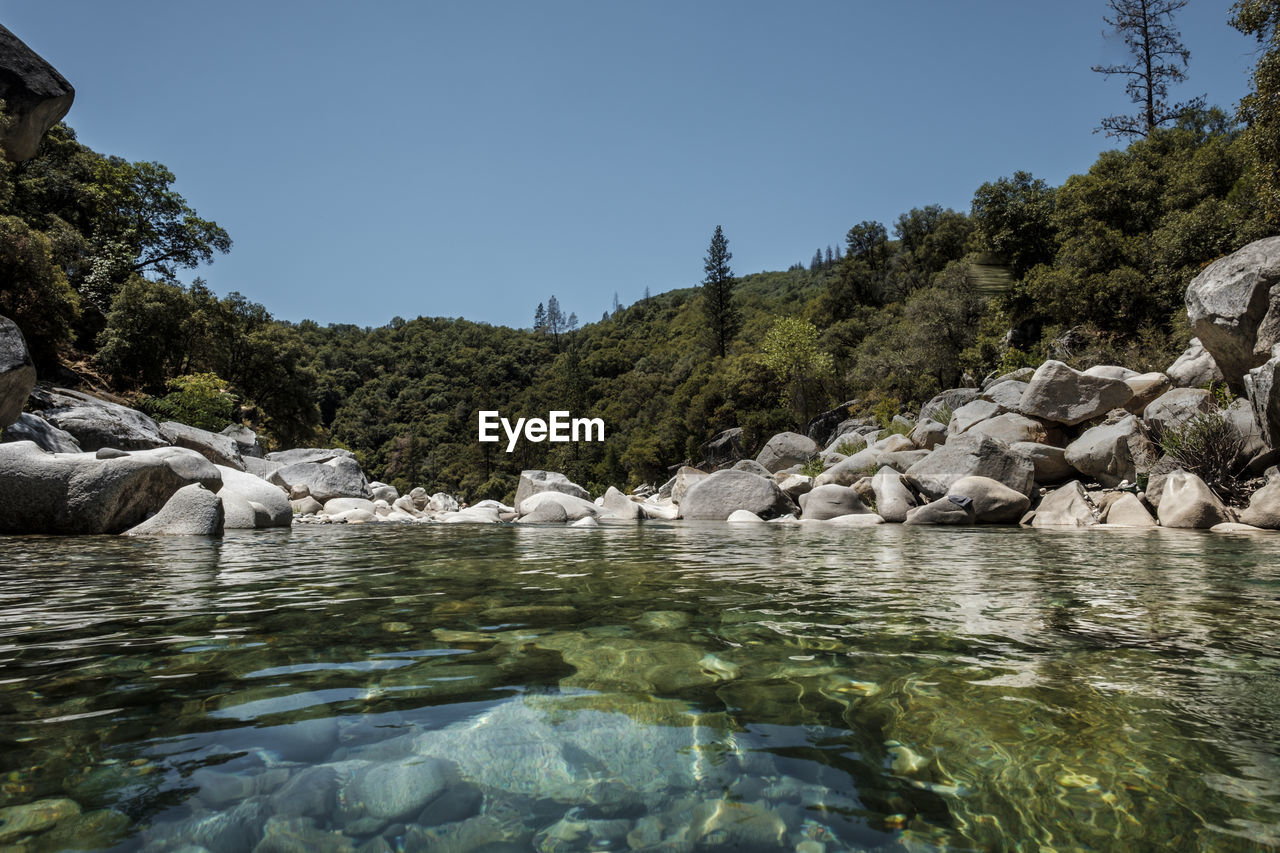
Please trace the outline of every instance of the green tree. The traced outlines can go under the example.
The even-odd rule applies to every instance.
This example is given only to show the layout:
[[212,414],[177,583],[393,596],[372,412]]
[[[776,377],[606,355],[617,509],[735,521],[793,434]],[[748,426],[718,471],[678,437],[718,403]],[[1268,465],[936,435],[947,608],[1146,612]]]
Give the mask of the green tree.
[[1232,6],[1231,25],[1246,35],[1254,36],[1259,45],[1259,58],[1252,76],[1253,90],[1240,101],[1238,116],[1247,126],[1244,137],[1250,150],[1253,169],[1267,225],[1274,231],[1280,224],[1280,2],[1276,0],[1239,0]]
[[821,393],[822,384],[831,374],[833,363],[831,355],[821,350],[818,341],[818,330],[810,323],[797,317],[779,317],[774,322],[763,340],[761,361],[782,387],[781,400],[795,413],[797,425],[802,427],[814,415],[824,407],[825,398]]
[[1127,78],[1125,90],[1133,103],[1141,105],[1137,115],[1114,115],[1103,118],[1099,128],[1110,137],[1147,137],[1157,128],[1174,121],[1184,112],[1204,108],[1203,97],[1177,104],[1168,104],[1168,86],[1185,80],[1190,53],[1182,43],[1180,34],[1173,24],[1174,13],[1186,6],[1188,0],[1107,0],[1113,15],[1104,17],[1104,21],[1122,38],[1133,59],[1130,63],[1092,66],[1091,70],[1107,77],[1118,75]]
[[728,345],[736,333],[741,323],[741,316],[734,298],[735,279],[729,265],[732,255],[728,250],[728,242],[723,233],[721,226],[717,225],[710,243],[708,254],[704,258],[705,277],[702,283],[705,315],[710,329],[715,352],[722,358],[727,354]]
[[106,316],[104,329],[98,338],[97,362],[121,385],[159,394],[170,379],[187,371],[192,331],[193,304],[188,292],[176,284],[151,281],[135,274],[127,280],[117,293]]
[[72,326],[78,313],[78,298],[70,287],[62,270],[53,262],[51,242],[45,233],[31,228],[21,219],[11,216],[0,216],[0,314],[11,318],[22,331],[37,366],[45,367],[56,363],[58,354],[70,344]]
[[1015,277],[1022,278],[1032,268],[1038,264],[1051,262],[1056,248],[1053,221],[1056,195],[1054,189],[1027,171],[1016,171],[1011,178],[1003,177],[993,182],[984,183],[975,193],[971,213],[978,246],[1009,264]]

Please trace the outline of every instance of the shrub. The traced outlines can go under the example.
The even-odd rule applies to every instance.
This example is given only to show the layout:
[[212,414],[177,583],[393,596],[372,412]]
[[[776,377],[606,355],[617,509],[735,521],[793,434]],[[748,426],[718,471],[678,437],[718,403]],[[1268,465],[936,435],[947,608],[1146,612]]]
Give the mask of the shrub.
[[837,444],[833,451],[844,456],[850,456],[860,451],[864,445],[861,446],[850,440],[846,439]]
[[1239,460],[1243,449],[1243,439],[1223,416],[1221,411],[1215,410],[1198,414],[1182,424],[1167,428],[1159,438],[1161,448],[1179,467],[1200,477],[1220,499],[1231,504],[1241,505],[1248,499],[1249,491],[1242,476],[1244,467]]
[[930,418],[936,422],[945,425],[949,425],[955,411],[948,405],[944,404],[934,411]]
[[227,390],[226,383],[214,373],[180,375],[166,383],[172,391],[161,398],[150,397],[144,398],[140,406],[143,411],[159,420],[171,420],[198,428],[216,432],[231,424],[238,398]]
[[823,473],[825,467],[823,461],[820,457],[815,456],[803,464],[800,469],[800,473],[805,476],[812,477],[816,477]]

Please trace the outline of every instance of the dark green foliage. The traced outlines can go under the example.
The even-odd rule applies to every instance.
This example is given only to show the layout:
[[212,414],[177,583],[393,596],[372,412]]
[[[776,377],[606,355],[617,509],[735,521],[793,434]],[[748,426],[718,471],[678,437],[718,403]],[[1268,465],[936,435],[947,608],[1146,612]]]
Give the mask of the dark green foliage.
[[1239,0],[1232,6],[1231,25],[1243,33],[1254,37],[1259,47],[1258,61],[1252,77],[1253,89],[1240,101],[1238,117],[1247,125],[1245,140],[1249,150],[1260,203],[1264,211],[1268,228],[1273,232],[1280,227],[1280,3],[1275,0]]
[[1243,439],[1224,417],[1220,409],[1197,414],[1184,423],[1167,429],[1158,438],[1163,452],[1179,467],[1200,477],[1218,497],[1226,503],[1239,506],[1245,504],[1252,491],[1247,485],[1240,457],[1243,449]]
[[1014,276],[1020,279],[1036,265],[1050,262],[1054,256],[1056,231],[1054,227],[1055,191],[1044,182],[1025,171],[1016,171],[1011,178],[1003,178],[983,184],[975,193],[971,213],[977,246],[1008,263]]
[[44,366],[55,364],[58,353],[70,344],[73,323],[78,315],[78,298],[68,284],[64,272],[53,262],[51,241],[45,233],[31,228],[18,217],[0,215],[0,314],[13,320],[23,332],[35,363]]
[[716,354],[723,358],[727,353],[728,345],[738,330],[742,318],[734,299],[735,278],[728,262],[732,257],[721,226],[717,225],[710,244],[708,254],[704,259],[705,276],[703,283],[704,310]]

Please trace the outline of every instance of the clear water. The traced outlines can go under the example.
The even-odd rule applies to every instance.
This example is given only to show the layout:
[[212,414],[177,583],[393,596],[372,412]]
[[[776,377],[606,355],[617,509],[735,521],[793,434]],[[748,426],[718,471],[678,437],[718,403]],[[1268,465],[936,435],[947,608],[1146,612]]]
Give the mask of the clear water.
[[1178,531],[1046,531],[884,527],[862,530],[654,523],[589,530],[503,526],[312,527],[227,534],[225,539],[3,538],[0,549],[0,822],[0,842],[20,849],[433,851],[570,850],[1267,850],[1280,849],[1280,537],[1219,536]]

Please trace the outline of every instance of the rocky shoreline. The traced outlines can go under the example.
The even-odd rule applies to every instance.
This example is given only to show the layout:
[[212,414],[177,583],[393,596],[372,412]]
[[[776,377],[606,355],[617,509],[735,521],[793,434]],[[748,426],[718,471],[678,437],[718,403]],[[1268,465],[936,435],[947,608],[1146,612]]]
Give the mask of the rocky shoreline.
[[[1280,529],[1280,382],[1280,237],[1259,241],[1209,266],[1187,288],[1188,315],[1198,339],[1164,372],[1142,373],[1106,364],[1079,371],[1058,360],[989,378],[978,387],[948,389],[925,404],[914,418],[900,415],[884,427],[838,408],[812,421],[808,435],[778,433],[751,459],[739,458],[740,430],[725,431],[704,445],[705,462],[681,467],[667,483],[625,493],[612,487],[596,498],[558,472],[523,471],[512,507],[490,499],[467,507],[452,496],[416,488],[404,496],[387,484],[368,480],[350,450],[301,448],[265,454],[251,429],[233,425],[218,434],[175,422],[158,423],[139,411],[77,391],[39,386],[21,331],[9,319],[0,319],[0,534],[217,535],[227,529],[281,527],[296,523],[533,523],[584,526],[644,519],[828,524],[841,526],[1009,524],[1036,527],[1171,527],[1236,532]],[[1237,506],[1230,506],[1185,457],[1168,452],[1169,436],[1199,436],[1198,453],[1212,455],[1233,480]],[[1226,387],[1244,394],[1227,402]]]

